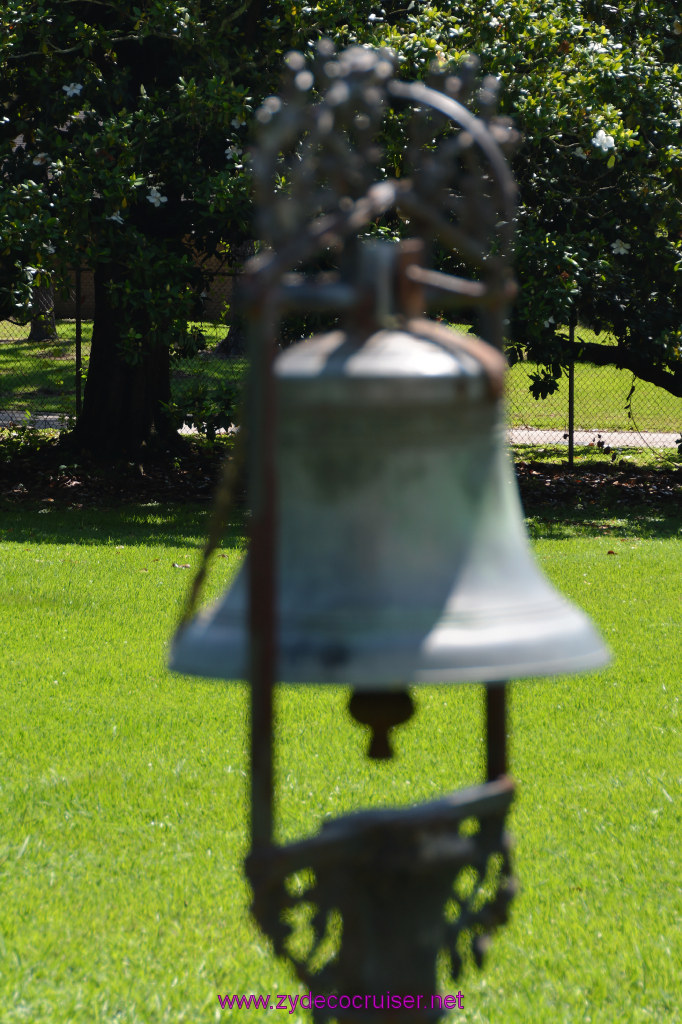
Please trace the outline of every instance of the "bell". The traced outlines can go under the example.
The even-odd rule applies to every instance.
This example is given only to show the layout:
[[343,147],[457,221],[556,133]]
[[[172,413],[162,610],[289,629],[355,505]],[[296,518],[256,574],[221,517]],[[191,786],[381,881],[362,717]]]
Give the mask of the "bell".
[[[506,922],[515,887],[505,822],[515,790],[507,771],[506,680],[583,670],[605,663],[608,654],[586,616],[557,593],[533,563],[505,439],[503,331],[506,305],[515,288],[507,264],[513,233],[515,188],[498,142],[509,134],[491,115],[492,78],[478,96],[484,118],[475,118],[460,103],[471,75],[444,78],[442,91],[394,80],[389,53],[355,48],[337,56],[324,40],[317,48],[317,95],[306,100],[315,77],[301,54],[290,54],[284,99],[269,97],[257,115],[263,131],[252,161],[263,213],[261,237],[273,245],[248,265],[246,292],[251,333],[249,444],[251,547],[245,564],[222,600],[181,627],[172,645],[171,668],[191,674],[250,681],[251,773],[251,850],[246,862],[255,918],[310,991],[365,994],[364,1008],[342,995],[319,1016],[363,1024],[395,1021],[397,1013],[366,1003],[370,993],[436,993],[444,965],[458,977],[465,945],[479,966],[492,929]],[[390,758],[389,732],[412,714],[409,683],[485,683],[486,783],[419,806],[361,810],[325,823],[317,834],[283,845],[274,839],[274,685],[276,681],[351,685],[350,714],[372,730],[369,757]],[[374,179],[377,130],[388,99],[418,107],[412,138],[413,175],[386,181]],[[281,312],[291,308],[346,311],[340,328],[292,347],[272,360]],[[485,342],[423,317],[428,308],[457,304],[478,309]],[[438,241],[476,272],[469,280],[422,267],[421,256],[427,242]],[[368,224],[400,210],[422,240],[367,242]],[[324,253],[325,267],[338,254],[339,273],[312,276],[311,264]],[[418,1024],[440,1019],[440,1011],[418,1007],[404,1018]],[[298,899],[292,878],[303,869],[313,879]],[[442,138],[434,130],[433,111],[450,119]],[[194,597],[218,529],[214,529],[195,583]],[[296,927],[305,903],[305,941]]]
[[[364,319],[286,349],[275,359],[276,419],[276,679],[285,682],[351,684],[356,691],[392,691],[409,683],[486,682],[583,671],[606,663],[609,655],[587,617],[555,590],[536,566],[529,546],[511,460],[506,449],[503,390],[505,361],[501,353],[485,342],[414,314],[414,287],[421,268],[393,259],[389,289],[385,285],[387,242],[367,251],[364,279],[374,281],[374,311]],[[245,564],[225,596],[177,634],[170,665],[175,671],[225,679],[248,678],[248,576]]]

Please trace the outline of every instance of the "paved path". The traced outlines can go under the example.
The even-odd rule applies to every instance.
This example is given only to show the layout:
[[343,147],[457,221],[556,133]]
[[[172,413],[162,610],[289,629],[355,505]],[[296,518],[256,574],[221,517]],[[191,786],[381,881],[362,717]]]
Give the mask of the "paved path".
[[15,425],[30,425],[38,429],[59,429],[62,425],[65,418],[63,414],[41,414],[27,417],[25,411],[19,410],[0,410],[0,428],[7,427],[12,423]]
[[[680,432],[602,431],[595,428],[590,430],[578,429],[574,430],[574,445],[579,446],[595,444],[599,441],[612,448],[629,447],[676,448]],[[525,427],[515,427],[508,431],[509,441],[518,444],[528,444],[567,445],[568,441],[565,432],[561,430],[547,430]]]
[[[599,439],[612,448],[629,447],[676,448],[680,432],[600,431],[596,428],[591,430],[580,429],[575,431],[574,438],[575,445],[585,445],[596,444]],[[541,445],[567,445],[565,434],[563,430],[546,430],[524,427],[514,427],[507,432],[511,443]],[[43,414],[27,418],[23,411],[0,410],[0,427],[7,426],[11,423],[29,423],[34,427],[40,429],[52,428],[57,429],[61,427],[64,417],[60,414]],[[179,433],[192,433],[188,427],[182,427]]]

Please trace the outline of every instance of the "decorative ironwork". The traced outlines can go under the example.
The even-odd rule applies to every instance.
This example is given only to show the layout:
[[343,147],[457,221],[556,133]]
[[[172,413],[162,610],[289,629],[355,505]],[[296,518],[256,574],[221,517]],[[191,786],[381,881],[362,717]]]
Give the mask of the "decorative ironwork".
[[[515,890],[510,861],[510,842],[503,825],[513,794],[512,781],[505,777],[438,801],[408,809],[362,811],[327,823],[318,836],[287,846],[253,852],[247,866],[254,893],[253,914],[274,943],[277,954],[290,960],[302,982],[316,995],[351,993],[369,997],[389,992],[423,996],[419,1012],[401,1011],[400,1020],[418,1022],[438,1019],[440,1013],[431,1009],[431,996],[437,992],[436,967],[441,950],[447,954],[452,979],[456,979],[468,954],[480,967],[492,931],[507,920],[508,907]],[[342,1019],[359,1023],[392,1018],[377,1011],[367,998],[367,1009],[344,1010]],[[335,1010],[314,1009],[315,1020],[320,1023],[338,1016]]]
[[[357,297],[344,283],[346,267],[353,267],[356,239],[377,218],[393,212],[410,221],[411,233],[442,244],[475,272],[476,281],[415,267],[414,272],[433,304],[479,306],[482,337],[501,348],[505,308],[516,292],[509,261],[513,242],[516,188],[504,155],[516,146],[519,136],[507,119],[495,116],[498,82],[490,76],[477,85],[475,59],[468,60],[457,75],[433,73],[428,84],[402,82],[394,78],[395,58],[391,52],[356,47],[337,54],[329,41],[322,40],[310,65],[298,51],[287,55],[282,96],[268,97],[256,115],[260,128],[252,157],[258,215],[257,233],[275,249],[251,263],[251,303],[258,308],[264,295],[284,306],[327,308],[352,305]],[[400,177],[386,177],[380,140],[382,123],[391,107],[398,113],[413,108],[405,128],[407,147]],[[327,249],[342,250],[341,280],[318,282],[314,292],[299,280],[281,278]],[[478,118],[463,105],[465,101],[478,108]]]

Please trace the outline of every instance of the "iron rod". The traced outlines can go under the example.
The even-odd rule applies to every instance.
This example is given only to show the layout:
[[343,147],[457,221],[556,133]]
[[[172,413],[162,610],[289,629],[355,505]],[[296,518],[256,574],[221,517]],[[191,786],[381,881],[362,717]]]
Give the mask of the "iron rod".
[[274,334],[278,320],[271,297],[261,294],[261,316],[254,315],[251,339],[251,357],[249,391],[249,493],[251,509],[249,580],[249,678],[251,689],[251,826],[252,850],[271,845],[273,826],[273,688],[276,668],[275,607],[275,482],[274,462],[275,392],[272,364],[275,349]]
[[308,280],[301,274],[291,273],[283,277],[281,289],[281,297],[282,305],[290,309],[302,309],[306,311],[323,311],[353,308],[358,301],[358,292],[356,288],[340,280],[331,280],[323,282]]
[[506,683],[487,683],[486,688],[486,768],[488,781],[494,781],[507,773],[506,726]]
[[[568,462],[569,466],[573,466],[574,460],[574,362],[572,357],[568,367]],[[573,352],[575,336],[575,324],[576,320],[575,313],[571,312],[569,319],[569,341],[570,351]]]

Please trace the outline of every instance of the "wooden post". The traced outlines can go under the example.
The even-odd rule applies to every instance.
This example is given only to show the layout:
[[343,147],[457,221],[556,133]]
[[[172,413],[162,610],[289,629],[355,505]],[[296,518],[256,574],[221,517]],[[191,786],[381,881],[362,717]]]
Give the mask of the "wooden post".
[[506,683],[501,683],[486,684],[486,751],[487,757],[486,772],[488,781],[493,781],[506,774],[507,770],[506,730]]

